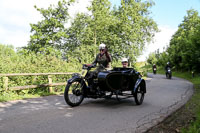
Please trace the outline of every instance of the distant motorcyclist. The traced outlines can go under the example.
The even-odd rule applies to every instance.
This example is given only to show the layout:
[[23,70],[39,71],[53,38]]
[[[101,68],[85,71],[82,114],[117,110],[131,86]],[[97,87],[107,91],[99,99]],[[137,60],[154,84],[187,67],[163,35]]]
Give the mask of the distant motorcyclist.
[[[169,78],[171,78],[171,67],[170,62],[167,62],[166,67],[165,65],[166,76],[167,78],[169,74]],[[169,73],[169,71],[170,71],[170,72]]]
[[153,73],[156,74],[156,70],[157,70],[156,64],[153,64],[152,69],[153,69]]
[[166,72],[168,69],[168,68],[171,69],[170,63],[168,61],[165,67]]
[[123,68],[127,68],[128,66],[128,59],[126,58],[122,58],[122,62],[121,60]]

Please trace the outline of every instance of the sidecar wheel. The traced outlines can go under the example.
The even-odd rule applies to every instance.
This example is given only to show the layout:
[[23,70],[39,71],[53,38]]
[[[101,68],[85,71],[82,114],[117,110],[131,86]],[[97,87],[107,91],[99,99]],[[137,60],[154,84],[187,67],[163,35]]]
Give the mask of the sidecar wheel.
[[83,84],[82,86],[81,81],[75,81],[70,84],[67,84],[65,89],[64,96],[66,103],[72,107],[80,105],[84,98],[83,93]]
[[141,83],[137,88],[134,94],[135,102],[137,105],[141,105],[143,102],[144,98],[144,94],[145,94],[143,90],[145,90],[141,87],[143,87]]

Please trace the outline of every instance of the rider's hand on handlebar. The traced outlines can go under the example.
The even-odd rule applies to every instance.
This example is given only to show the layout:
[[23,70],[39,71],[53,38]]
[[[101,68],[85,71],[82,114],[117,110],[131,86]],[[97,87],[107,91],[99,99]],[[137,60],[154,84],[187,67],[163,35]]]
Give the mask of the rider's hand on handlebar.
[[87,67],[89,67],[93,64],[86,64]]
[[86,64],[87,67],[91,67],[91,68],[96,66],[94,65],[96,64]]

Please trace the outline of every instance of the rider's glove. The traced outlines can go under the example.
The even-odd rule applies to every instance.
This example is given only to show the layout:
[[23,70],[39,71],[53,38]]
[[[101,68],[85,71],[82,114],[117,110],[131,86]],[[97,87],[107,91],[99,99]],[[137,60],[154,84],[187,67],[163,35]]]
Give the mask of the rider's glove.
[[97,65],[95,64],[86,64],[87,67],[95,67]]

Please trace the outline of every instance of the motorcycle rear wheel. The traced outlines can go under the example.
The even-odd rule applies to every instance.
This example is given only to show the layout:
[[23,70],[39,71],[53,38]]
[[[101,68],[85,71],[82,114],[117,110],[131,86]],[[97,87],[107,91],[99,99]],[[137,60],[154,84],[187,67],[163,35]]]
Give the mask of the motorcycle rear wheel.
[[83,91],[83,84],[82,86],[81,81],[74,81],[70,84],[67,84],[65,89],[64,96],[66,103],[72,107],[77,106],[81,104],[84,98]]

